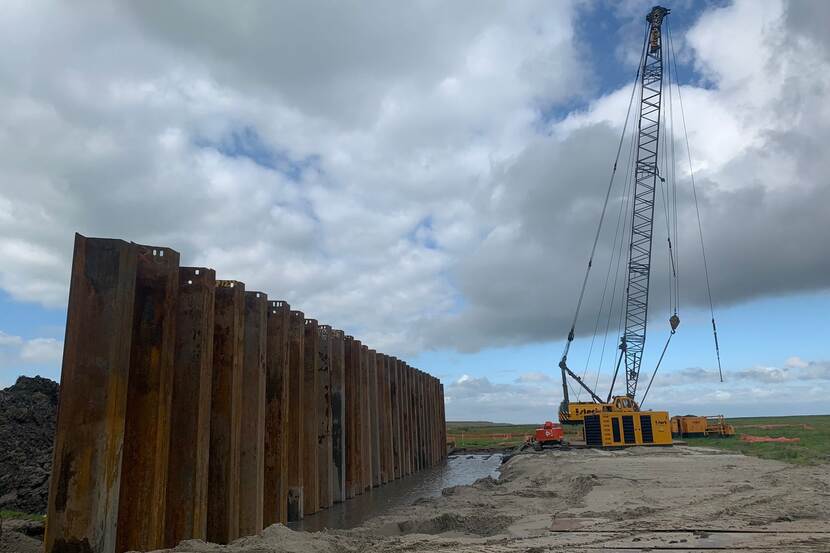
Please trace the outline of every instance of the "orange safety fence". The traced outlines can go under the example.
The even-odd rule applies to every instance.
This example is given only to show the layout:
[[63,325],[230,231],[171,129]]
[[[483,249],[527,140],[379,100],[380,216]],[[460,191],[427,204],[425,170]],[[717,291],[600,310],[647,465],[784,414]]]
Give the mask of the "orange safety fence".
[[524,434],[513,436],[515,435],[509,433],[503,434],[494,434],[472,433],[468,434],[465,433],[461,434],[446,434],[447,441],[462,441],[465,439],[472,440],[485,438],[494,439],[510,440],[514,439],[526,439],[528,436]]
[[800,438],[774,437],[749,435],[745,434],[741,434],[740,439],[745,442],[752,443],[763,443],[767,442],[782,443],[795,443],[800,442]]
[[798,424],[793,424],[790,423],[786,424],[769,424],[747,425],[740,425],[740,428],[757,428],[767,430],[783,428],[788,427],[796,427],[800,428],[804,430],[814,430],[814,427],[812,425],[800,423]]

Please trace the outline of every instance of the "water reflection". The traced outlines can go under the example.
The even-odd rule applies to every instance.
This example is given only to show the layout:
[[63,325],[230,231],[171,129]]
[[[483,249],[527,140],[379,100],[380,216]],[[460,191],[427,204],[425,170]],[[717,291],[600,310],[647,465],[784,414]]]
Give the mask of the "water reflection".
[[302,521],[288,524],[294,530],[317,531],[325,528],[338,529],[348,529],[359,525],[369,518],[381,515],[397,507],[409,505],[419,498],[440,496],[442,489],[453,486],[470,484],[481,478],[489,476],[497,478],[501,460],[501,454],[473,455],[450,456],[444,465],[430,468],[396,481],[392,482],[313,515],[308,516]]

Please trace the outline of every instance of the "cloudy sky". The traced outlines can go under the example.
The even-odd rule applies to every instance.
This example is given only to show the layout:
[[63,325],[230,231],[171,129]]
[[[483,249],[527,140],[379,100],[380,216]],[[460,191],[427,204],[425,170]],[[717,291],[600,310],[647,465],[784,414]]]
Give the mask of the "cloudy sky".
[[[558,365],[609,178],[641,47],[644,17],[654,1],[492,2],[475,1],[75,3],[7,2],[0,27],[0,386],[10,385],[20,373],[59,377],[73,232],[174,247],[186,265],[206,265],[358,337],[380,351],[400,356],[444,380],[448,418],[536,422],[553,417],[561,396]],[[678,131],[676,164],[681,325],[650,393],[647,407],[731,415],[830,412],[830,216],[830,101],[830,4],[820,1],[749,0],[732,2],[668,2],[721,342],[725,382],[718,382],[685,145]],[[623,192],[615,188],[571,359],[573,368],[607,391],[618,336],[597,315]],[[659,209],[655,232],[655,285],[644,373],[651,370],[667,333],[668,303],[664,224]]]

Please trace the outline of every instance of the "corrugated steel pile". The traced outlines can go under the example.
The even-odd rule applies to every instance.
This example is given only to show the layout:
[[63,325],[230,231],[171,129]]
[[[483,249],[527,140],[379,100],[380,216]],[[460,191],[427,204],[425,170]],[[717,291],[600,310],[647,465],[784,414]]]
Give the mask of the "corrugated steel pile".
[[243,282],[216,279],[213,269],[179,266],[179,254],[172,249],[77,235],[75,244],[45,544],[45,552],[117,553],[173,546],[182,539],[195,538],[221,543],[257,533],[270,524],[295,520],[442,461],[446,458],[443,387],[437,379],[293,309],[284,300],[270,301],[264,292],[246,291]]

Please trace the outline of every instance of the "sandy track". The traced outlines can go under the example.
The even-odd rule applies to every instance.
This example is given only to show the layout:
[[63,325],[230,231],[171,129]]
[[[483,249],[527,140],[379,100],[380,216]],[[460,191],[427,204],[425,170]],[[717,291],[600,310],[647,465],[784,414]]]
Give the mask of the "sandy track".
[[273,525],[260,536],[245,538],[225,547],[186,541],[174,550],[180,552],[230,551],[235,552],[424,552],[481,553],[564,551],[793,551],[830,552],[830,466],[800,467],[707,449],[679,447],[670,448],[635,448],[612,452],[592,450],[551,451],[516,456],[504,466],[501,480],[484,479],[473,485],[447,489],[441,498],[422,500],[354,530],[306,534]]

